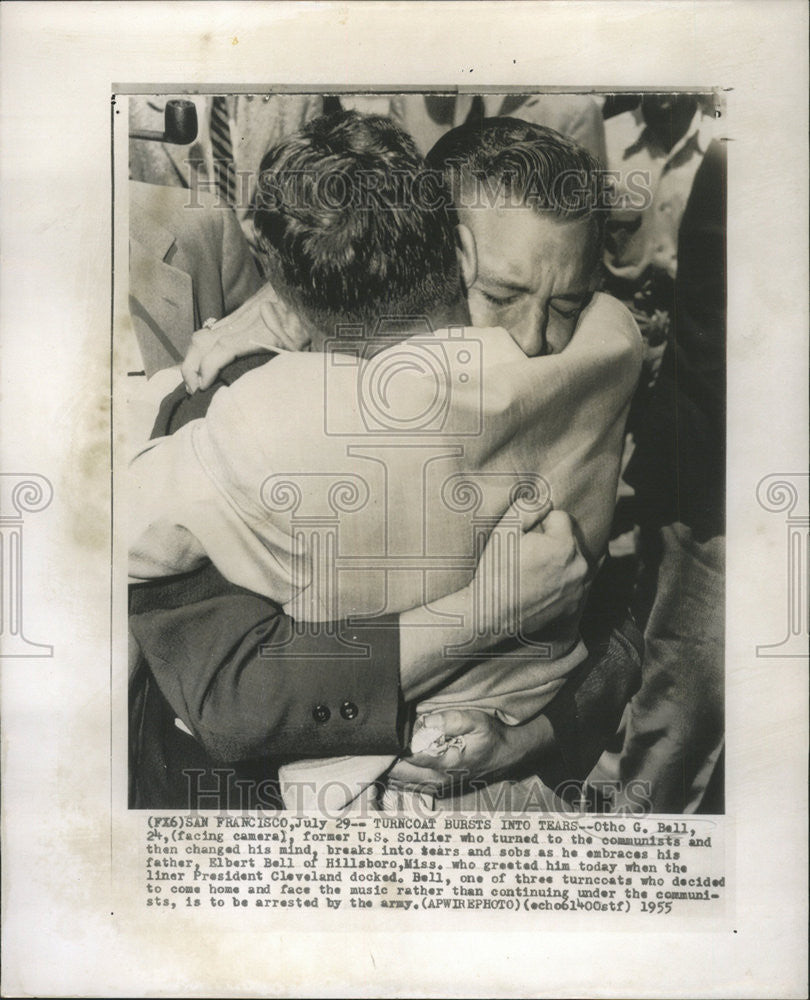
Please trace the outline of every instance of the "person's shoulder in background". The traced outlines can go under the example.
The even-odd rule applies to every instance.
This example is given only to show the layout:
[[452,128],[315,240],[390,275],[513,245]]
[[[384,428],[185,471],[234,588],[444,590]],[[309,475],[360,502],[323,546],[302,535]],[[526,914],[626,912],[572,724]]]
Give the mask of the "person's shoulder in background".
[[191,343],[192,334],[209,318],[220,319],[241,305],[262,286],[259,272],[233,212],[212,193],[190,189],[130,181],[130,242],[129,293],[130,313],[147,376],[182,361]]
[[614,169],[621,166],[629,149],[633,148],[639,140],[645,128],[645,123],[639,106],[617,114],[605,120],[604,125],[606,148],[606,165],[608,169]]
[[517,118],[552,128],[583,146],[604,164],[606,159],[605,128],[600,107],[594,98],[587,94],[535,94],[508,96],[498,113],[503,116]]

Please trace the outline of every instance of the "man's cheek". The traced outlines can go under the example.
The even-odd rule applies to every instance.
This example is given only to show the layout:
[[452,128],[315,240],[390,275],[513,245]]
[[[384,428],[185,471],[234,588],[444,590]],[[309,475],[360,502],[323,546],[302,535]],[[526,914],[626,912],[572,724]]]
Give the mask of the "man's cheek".
[[473,291],[471,291],[468,298],[468,306],[471,318],[471,322],[474,327],[486,327],[494,325],[498,325],[492,306],[484,300]]

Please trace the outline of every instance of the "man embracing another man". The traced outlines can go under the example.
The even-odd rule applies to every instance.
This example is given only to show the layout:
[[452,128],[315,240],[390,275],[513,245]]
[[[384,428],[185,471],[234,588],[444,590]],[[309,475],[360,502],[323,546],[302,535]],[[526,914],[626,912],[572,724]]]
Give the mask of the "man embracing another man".
[[[586,152],[549,130],[506,119],[485,120],[479,131],[453,130],[433,153],[440,170],[428,170],[407,136],[385,119],[347,113],[320,118],[273,149],[263,163],[264,200],[255,222],[271,264],[275,324],[291,328],[310,352],[250,355],[211,381],[211,367],[257,339],[235,321],[194,364],[207,370],[202,394],[176,394],[164,403],[156,438],[133,462],[130,568],[133,585],[133,629],[148,670],[186,733],[221,761],[320,757],[326,747],[313,733],[330,719],[302,725],[284,746],[273,746],[272,712],[246,677],[271,673],[280,650],[248,640],[269,606],[295,623],[280,646],[286,656],[310,623],[384,621],[400,631],[400,661],[421,663],[422,677],[413,697],[423,752],[394,764],[411,734],[375,748],[345,743],[363,756],[287,772],[289,787],[332,782],[345,806],[368,788],[445,787],[450,770],[515,782],[515,765],[533,757],[553,707],[576,677],[581,691],[589,654],[580,637],[582,554],[593,571],[606,547],[619,469],[624,422],[640,364],[639,334],[624,307],[594,291],[602,228],[597,165]],[[214,572],[227,613],[206,592],[166,597],[154,589]],[[306,677],[318,656],[309,633],[309,654],[285,664],[287,681],[310,711]],[[572,528],[560,509],[573,515],[577,539],[557,561],[538,551]],[[563,200],[554,181],[563,170],[579,180]],[[510,807],[540,806],[529,785]],[[340,716],[349,724],[360,714],[355,702],[343,701]],[[371,645],[366,671],[386,674]],[[260,731],[262,714],[268,719],[263,739],[241,740],[244,731]],[[498,558],[496,540],[512,557]]]

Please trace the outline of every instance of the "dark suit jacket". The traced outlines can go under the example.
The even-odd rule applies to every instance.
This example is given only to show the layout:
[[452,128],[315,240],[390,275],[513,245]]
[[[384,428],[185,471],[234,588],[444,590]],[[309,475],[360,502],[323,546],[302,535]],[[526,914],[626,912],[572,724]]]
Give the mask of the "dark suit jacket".
[[130,607],[131,637],[142,651],[131,684],[130,725],[133,771],[132,806],[189,808],[200,802],[199,795],[220,788],[220,808],[265,805],[257,796],[273,796],[277,764],[286,759],[344,753],[400,753],[404,742],[399,685],[399,638],[396,615],[328,636],[310,628],[300,633],[276,603],[231,585],[210,565],[194,573],[133,588]]
[[659,375],[639,430],[636,449],[626,472],[626,480],[635,488],[645,519],[653,526],[679,521],[690,526],[700,540],[725,533],[726,308],[725,232],[726,226],[726,153],[722,142],[712,141],[695,177],[679,231],[678,260],[672,337],[664,354]]

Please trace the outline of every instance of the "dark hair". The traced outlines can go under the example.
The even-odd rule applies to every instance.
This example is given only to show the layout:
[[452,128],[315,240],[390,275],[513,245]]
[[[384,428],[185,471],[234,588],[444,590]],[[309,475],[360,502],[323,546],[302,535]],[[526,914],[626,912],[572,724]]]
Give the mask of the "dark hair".
[[261,248],[267,253],[270,278],[283,296],[327,332],[340,323],[374,323],[382,316],[428,315],[456,301],[460,293],[453,229],[444,177],[428,169],[411,138],[388,118],[349,111],[320,116],[272,148],[261,163],[254,222]]
[[494,200],[501,193],[514,205],[523,205],[567,219],[593,218],[596,223],[597,240],[595,250],[601,253],[610,194],[599,160],[583,147],[550,128],[510,117],[495,117],[459,126],[442,136],[427,155],[427,162],[433,168],[443,172],[451,188],[456,208],[483,207],[481,201],[465,206],[465,182],[472,180],[479,182],[478,198],[482,193]]

